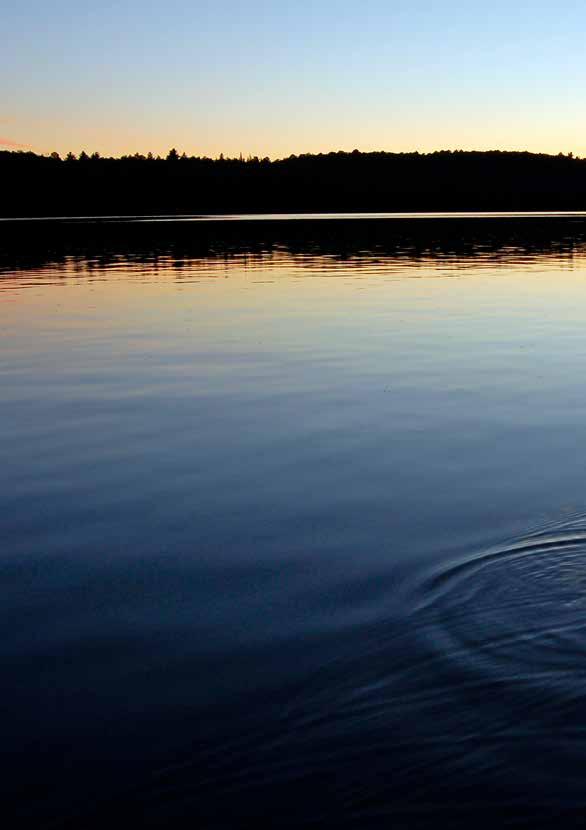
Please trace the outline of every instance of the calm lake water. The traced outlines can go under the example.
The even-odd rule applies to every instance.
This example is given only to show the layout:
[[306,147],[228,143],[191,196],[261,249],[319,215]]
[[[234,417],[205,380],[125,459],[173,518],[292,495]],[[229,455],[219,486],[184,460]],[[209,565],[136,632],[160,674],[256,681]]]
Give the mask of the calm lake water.
[[127,827],[438,827],[493,816],[496,826],[579,819],[586,804],[586,226],[585,217],[514,217],[212,221],[4,222],[0,228],[1,515],[3,812],[14,826],[85,828],[124,819]]

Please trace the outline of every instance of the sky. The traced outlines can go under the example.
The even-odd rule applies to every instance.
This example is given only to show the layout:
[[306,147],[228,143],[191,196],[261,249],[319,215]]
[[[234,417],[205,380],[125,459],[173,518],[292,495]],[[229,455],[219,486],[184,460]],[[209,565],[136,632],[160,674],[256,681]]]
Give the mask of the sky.
[[265,0],[167,0],[157,3],[122,0],[88,4],[80,0],[23,0],[4,7],[0,29],[0,50],[3,82],[0,88],[0,148],[64,153],[85,151],[113,155],[141,152],[165,154],[172,146],[191,155],[284,157],[296,153],[342,150],[432,151],[438,149],[505,149],[586,155],[586,61],[584,55],[586,3],[511,0],[433,2],[429,0],[298,0],[288,3]]

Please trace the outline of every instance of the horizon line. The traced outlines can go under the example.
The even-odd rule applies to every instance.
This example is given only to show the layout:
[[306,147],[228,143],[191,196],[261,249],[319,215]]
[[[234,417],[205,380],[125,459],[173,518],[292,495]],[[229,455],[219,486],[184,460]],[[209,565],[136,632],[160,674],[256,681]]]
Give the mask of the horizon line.
[[30,154],[43,158],[53,158],[63,160],[71,159],[80,160],[80,158],[95,159],[120,160],[132,158],[150,160],[167,160],[174,154],[177,159],[202,159],[214,161],[228,161],[233,162],[262,161],[277,162],[295,158],[328,156],[333,155],[364,155],[427,156],[442,154],[497,154],[543,156],[554,158],[566,158],[576,160],[585,160],[586,156],[583,157],[572,152],[552,152],[495,148],[485,149],[440,148],[428,151],[414,150],[360,150],[356,148],[349,150],[334,150],[293,153],[281,156],[258,155],[249,153],[245,155],[241,152],[235,156],[226,155],[222,152],[215,156],[190,154],[185,151],[180,151],[174,146],[167,151],[166,155],[156,154],[149,151],[145,153],[138,151],[109,156],[96,151],[89,152],[83,149],[76,153],[71,150],[63,154],[56,151],[37,152],[26,145],[13,142],[9,144],[0,140],[0,152],[15,155],[25,155]]

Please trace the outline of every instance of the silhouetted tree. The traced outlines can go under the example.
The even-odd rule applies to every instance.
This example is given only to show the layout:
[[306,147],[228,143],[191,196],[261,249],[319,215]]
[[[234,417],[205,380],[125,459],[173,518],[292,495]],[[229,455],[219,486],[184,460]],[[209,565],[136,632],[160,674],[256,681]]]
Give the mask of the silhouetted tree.
[[174,147],[165,158],[137,153],[120,158],[104,158],[94,152],[89,160],[84,150],[78,158],[70,151],[62,164],[57,153],[42,157],[31,152],[0,151],[0,181],[11,197],[0,208],[4,215],[148,212],[216,212],[464,210],[549,210],[586,209],[586,160],[573,157],[571,153],[555,155],[495,151],[485,152],[441,151],[430,153],[343,152],[294,155],[278,160],[253,156],[229,158],[221,154],[216,158],[180,155]]

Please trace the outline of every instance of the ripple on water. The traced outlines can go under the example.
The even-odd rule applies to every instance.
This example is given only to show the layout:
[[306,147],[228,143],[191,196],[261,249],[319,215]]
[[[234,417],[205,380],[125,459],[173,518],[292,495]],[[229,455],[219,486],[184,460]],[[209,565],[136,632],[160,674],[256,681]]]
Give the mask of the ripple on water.
[[113,805],[114,812],[130,810],[135,818],[148,816],[154,827],[188,814],[207,827],[261,825],[269,814],[278,826],[382,826],[391,818],[408,827],[469,826],[470,815],[486,814],[501,827],[505,815],[507,826],[550,820],[554,813],[573,818],[584,804],[583,772],[586,752],[586,516],[576,516],[564,522],[540,528],[427,572],[404,586],[411,610],[407,616],[401,609],[351,632],[334,658],[295,687],[279,690],[271,700],[252,701],[234,717],[212,714],[198,724],[199,737],[174,764],[167,765],[134,794]]
[[425,619],[425,630],[446,660],[499,677],[511,675],[534,682],[537,678],[566,679],[574,685],[576,673],[586,671],[586,518],[579,516],[565,522],[542,528],[443,567],[429,575],[420,588],[419,612]]

